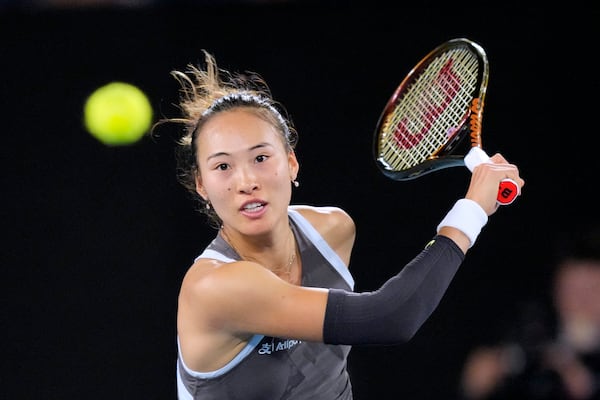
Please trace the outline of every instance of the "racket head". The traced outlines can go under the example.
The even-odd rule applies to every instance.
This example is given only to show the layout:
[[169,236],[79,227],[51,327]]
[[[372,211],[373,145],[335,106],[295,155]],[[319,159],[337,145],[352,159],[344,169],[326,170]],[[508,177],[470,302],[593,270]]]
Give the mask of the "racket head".
[[[481,127],[483,107],[489,73],[489,65],[486,53],[480,45],[466,38],[456,38],[441,44],[426,55],[407,75],[389,99],[378,120],[373,141],[373,155],[377,165],[383,174],[395,180],[411,180],[436,170],[456,166],[464,166],[463,157],[471,146],[481,146]],[[468,136],[470,140],[470,146],[465,146],[466,150],[459,152]]]

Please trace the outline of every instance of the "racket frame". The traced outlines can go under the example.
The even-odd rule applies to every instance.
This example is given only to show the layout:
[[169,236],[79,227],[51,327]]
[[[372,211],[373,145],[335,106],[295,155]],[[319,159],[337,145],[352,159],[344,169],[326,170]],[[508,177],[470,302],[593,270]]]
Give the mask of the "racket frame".
[[[482,147],[481,134],[482,116],[489,75],[489,63],[484,49],[474,41],[464,38],[457,38],[445,42],[435,48],[419,61],[406,76],[389,99],[377,122],[373,144],[373,156],[380,171],[389,178],[401,181],[414,179],[434,171],[451,167],[465,166],[464,158],[466,151],[462,154],[456,153],[468,137],[470,141],[470,147]],[[444,53],[459,48],[465,48],[477,57],[479,68],[477,80],[475,85],[471,103],[468,109],[459,121],[454,132],[448,136],[447,140],[430,155],[416,164],[406,169],[396,169],[390,166],[381,155],[381,137],[388,118],[396,106],[401,96],[422,72],[426,68],[437,58]]]

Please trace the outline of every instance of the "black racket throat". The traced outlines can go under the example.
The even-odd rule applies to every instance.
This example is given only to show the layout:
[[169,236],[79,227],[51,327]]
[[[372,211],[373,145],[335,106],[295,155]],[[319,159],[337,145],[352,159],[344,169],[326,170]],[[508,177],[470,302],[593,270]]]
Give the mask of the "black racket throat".
[[[465,167],[464,156],[471,146],[468,137],[469,132],[465,127],[462,132],[454,136],[446,145],[438,155],[434,155],[420,162],[419,164],[407,169],[397,170],[386,163],[384,159],[380,158],[375,158],[376,163],[380,171],[388,178],[399,181],[406,181],[418,178],[435,171],[453,167]],[[378,145],[374,145],[374,156],[378,155]]]

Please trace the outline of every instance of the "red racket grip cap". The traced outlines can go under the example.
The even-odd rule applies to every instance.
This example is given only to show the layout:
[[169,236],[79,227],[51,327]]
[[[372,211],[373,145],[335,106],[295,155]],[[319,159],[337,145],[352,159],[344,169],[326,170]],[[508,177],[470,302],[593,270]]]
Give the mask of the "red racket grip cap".
[[507,205],[512,203],[516,199],[519,194],[519,187],[515,181],[507,178],[501,181],[499,186],[499,190],[497,198],[498,203],[503,205]]
[[[497,198],[498,204],[503,205],[511,204],[517,197],[520,193],[520,188],[514,180],[506,178],[500,182]],[[475,167],[480,164],[485,162],[489,162],[489,156],[479,147],[472,147],[465,157],[464,160],[466,167],[472,172]]]

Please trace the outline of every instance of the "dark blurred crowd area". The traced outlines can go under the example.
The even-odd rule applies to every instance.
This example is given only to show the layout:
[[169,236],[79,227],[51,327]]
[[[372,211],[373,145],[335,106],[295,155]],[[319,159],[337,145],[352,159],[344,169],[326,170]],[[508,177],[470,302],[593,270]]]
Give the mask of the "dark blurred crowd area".
[[462,400],[600,400],[600,228],[576,231],[555,245],[555,265],[548,267],[553,276],[547,291],[548,299],[537,298],[521,306],[521,310],[496,343],[483,343],[474,347],[466,359],[459,384]]

